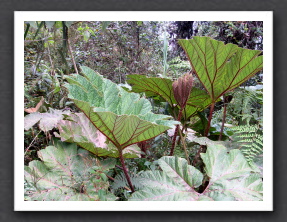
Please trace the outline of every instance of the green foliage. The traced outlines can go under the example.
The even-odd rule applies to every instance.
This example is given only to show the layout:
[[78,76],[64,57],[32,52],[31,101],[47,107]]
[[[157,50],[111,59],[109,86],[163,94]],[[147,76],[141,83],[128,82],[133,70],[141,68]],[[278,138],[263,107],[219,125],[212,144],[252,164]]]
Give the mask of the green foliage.
[[99,21],[95,21],[91,22],[80,22],[74,25],[73,35],[76,36],[71,41],[75,48],[75,58],[81,65],[86,66],[98,71],[100,73],[105,77],[117,83],[125,83],[125,75],[129,73],[148,73],[155,74],[163,72],[162,59],[163,61],[162,44],[159,37],[161,34],[161,26],[162,22],[152,21],[109,21],[105,22]]
[[253,126],[249,125],[240,125],[242,126],[237,126],[233,128],[234,133],[235,132],[233,137],[235,142],[239,144],[239,148],[246,158],[248,162],[252,162],[256,156],[260,155],[263,151],[263,136],[261,131],[258,126],[254,125]]
[[168,33],[164,32],[163,48],[163,77],[166,77],[167,75],[167,73],[169,66],[167,62],[168,47],[168,43],[167,34]]
[[[125,176],[123,172],[120,173],[115,176],[114,181],[111,187],[116,190],[121,188],[125,188],[129,186],[129,185]],[[136,190],[143,188],[144,184],[143,182],[144,178],[141,177],[140,173],[137,173],[135,168],[133,172],[129,172],[130,178],[133,185]]]
[[240,124],[258,124],[262,125],[263,121],[262,117],[263,115],[263,91],[259,89],[260,90],[253,89],[249,87],[245,87],[247,88],[242,88],[236,89],[233,95],[233,99],[229,105],[228,106],[229,115],[236,117],[236,118]]
[[231,43],[236,44],[240,47],[251,49],[256,49],[263,50],[263,40],[262,36],[263,32],[263,21],[206,21],[204,22],[198,21],[196,25],[198,33],[195,35],[200,36],[208,36],[220,41],[227,43]]
[[90,200],[94,201],[103,200],[116,200],[116,197],[108,191],[109,183],[105,175],[109,169],[115,167],[115,162],[110,161],[106,161],[102,163],[93,158],[87,151],[80,149],[74,144],[69,144],[55,141],[55,146],[49,146],[45,149],[38,152],[41,161],[35,160],[29,163],[29,166],[25,166],[25,178],[27,190],[25,192],[26,200],[49,201],[64,201]]
[[[56,136],[61,138],[62,141],[70,142],[74,142],[79,146],[98,156],[107,156],[117,158],[119,157],[119,153],[118,149],[114,145],[114,144],[107,140],[105,136],[95,127],[85,115],[84,113],[76,113],[70,115],[66,117],[66,120],[61,120],[58,124],[59,131],[60,135],[55,133]],[[136,158],[140,157],[141,149],[135,144],[134,144],[124,149],[123,153],[123,157],[128,158]]]
[[133,93],[129,93],[109,80],[105,79],[94,71],[86,67],[82,67],[82,69],[84,76],[77,75],[65,76],[69,83],[65,85],[69,92],[68,97],[73,100],[76,106],[85,113],[85,114],[95,127],[109,139],[117,148],[121,150],[135,143],[142,141],[147,140],[156,136],[170,128],[177,122],[168,120],[166,120],[169,116],[154,114],[151,111],[151,103],[146,99],[142,98],[137,94]]
[[191,40],[179,40],[179,43],[185,51],[191,64],[193,70],[207,91],[213,103],[215,103],[218,98],[225,93],[235,88],[257,73],[262,70],[263,64],[263,56],[259,56],[262,51],[244,49],[232,44],[223,45],[225,43],[214,40],[208,37],[195,37]]
[[178,157],[185,158],[185,154],[184,151],[181,146],[175,146],[174,152],[174,156]]
[[[128,75],[127,82],[132,86],[132,90],[139,93],[144,92],[148,97],[161,96],[164,100],[168,102],[171,107],[174,107],[174,104],[177,104],[176,99],[175,101],[174,93],[172,89],[172,84],[173,84],[172,80],[165,78],[152,77],[148,77],[141,75]],[[211,101],[207,93],[203,90],[193,87],[190,94],[188,98],[187,104],[183,112],[183,116],[186,120],[193,116],[197,114],[197,112],[201,111],[210,105]],[[178,105],[178,109],[180,108]]]
[[242,154],[239,150],[234,150],[228,151],[223,145],[208,145],[207,152],[200,154],[205,164],[205,172],[209,178],[209,182],[203,193],[199,193],[195,190],[202,184],[203,178],[203,174],[193,166],[188,165],[186,160],[178,157],[162,157],[158,162],[162,170],[148,171],[142,173],[141,175],[144,179],[144,188],[132,194],[130,200],[135,200],[139,201],[148,200],[155,200],[184,201],[188,200],[193,201],[237,201],[241,200],[245,201],[249,200],[262,200],[262,191],[263,187],[262,180],[257,174],[252,173],[252,169]]
[[177,57],[173,58],[173,59],[169,61],[169,65],[170,69],[172,69],[173,70],[176,77],[178,77],[179,72],[180,73],[184,73],[189,71],[190,69],[190,65],[188,61],[181,60],[180,57]]
[[[169,30],[170,22],[123,21],[86,22],[39,21],[41,22],[25,22],[25,111],[31,113],[25,116],[25,165],[30,164],[25,169],[25,200],[87,200],[91,201],[108,200],[184,200],[200,201],[262,200],[262,176],[261,171],[263,143],[262,132],[263,90],[250,90],[246,85],[259,83],[245,81],[263,68],[261,52],[238,48],[262,49],[262,30],[259,22],[179,22],[178,31],[161,41],[163,30]],[[177,45],[170,43],[177,38],[186,39],[186,34],[212,36],[215,40],[205,37],[195,37],[190,40],[180,40],[191,63],[193,76],[193,86],[188,99],[183,96],[185,87],[178,86],[176,100],[172,86],[173,81],[190,70],[189,61],[186,61]],[[231,90],[233,99],[227,106],[226,123],[239,126],[234,129],[235,134],[231,137],[230,130],[224,130],[222,135],[233,140],[221,142],[216,141],[221,129],[222,114],[220,97]],[[162,115],[168,113],[183,123],[182,137],[174,137],[176,143],[173,157],[166,157],[171,153],[169,148],[173,141],[171,136],[164,132],[180,122],[170,120],[170,116]],[[157,75],[171,76],[172,70],[176,79],[148,77]],[[76,72],[77,67],[81,65],[83,75],[71,75]],[[206,118],[208,112],[216,116],[211,122]],[[216,102],[215,111],[205,109]],[[197,130],[192,135],[188,133],[188,127]],[[206,144],[208,152],[199,154]],[[40,100],[42,96],[46,99],[39,109]],[[53,135],[60,138],[62,142],[54,141]],[[179,119],[180,108],[186,105]],[[127,76],[132,88],[125,83]],[[205,134],[207,127],[211,127],[209,134]],[[239,45],[224,44],[216,40]],[[52,138],[52,146],[46,146]],[[198,138],[199,134],[209,136]],[[244,87],[236,88],[244,82]],[[259,126],[249,126],[244,124],[254,124]],[[175,54],[182,57],[172,58]],[[32,127],[39,122],[38,128]],[[186,160],[192,161],[192,167]],[[97,70],[102,76],[92,70]],[[123,167],[118,167],[120,161]]]
[[[198,194],[194,189],[194,187],[198,187],[201,183],[203,178],[199,171],[193,167],[188,165],[185,159],[174,157],[162,157],[158,162],[163,171],[147,171],[143,172],[141,176],[144,178],[144,188],[136,192],[131,196],[130,200],[135,201],[152,201],[152,200],[162,201],[191,200],[195,200],[198,198]],[[192,178],[190,177],[195,176]]]
[[211,102],[211,100],[206,92],[207,91],[202,90],[198,88],[193,87],[189,98],[188,99],[187,104],[184,110],[183,115],[186,120],[189,119],[205,109],[210,106]]
[[175,104],[176,103],[173,92],[172,87],[172,80],[168,78],[148,77],[144,75],[139,75],[133,74],[135,75],[128,75],[127,78],[127,82],[132,86],[132,90],[135,92],[140,93],[144,92],[148,97],[154,97],[159,96],[161,97],[171,105]]

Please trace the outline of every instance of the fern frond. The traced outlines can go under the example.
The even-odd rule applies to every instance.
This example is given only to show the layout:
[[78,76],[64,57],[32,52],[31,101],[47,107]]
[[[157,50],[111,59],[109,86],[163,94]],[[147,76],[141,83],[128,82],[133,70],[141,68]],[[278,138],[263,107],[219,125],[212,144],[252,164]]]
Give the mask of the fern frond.
[[263,105],[262,104],[262,90],[246,89],[242,88],[238,88],[233,95],[233,99],[231,103],[230,103],[228,107],[229,113],[233,113],[233,116],[238,116],[236,117],[240,118],[240,122],[244,122],[248,124],[252,122],[257,122],[261,124],[262,120]]
[[234,132],[234,141],[240,144],[240,149],[241,151],[244,155],[249,163],[253,161],[256,156],[260,155],[263,151],[263,138],[262,131],[258,128],[260,127],[256,126],[245,125],[243,126],[238,126],[233,128]]
[[[129,187],[129,185],[126,178],[124,174],[124,172],[122,172],[116,176],[113,185],[112,183],[112,188],[116,190],[122,188]],[[144,178],[142,178],[140,173],[136,173],[136,168],[133,172],[129,172],[129,177],[130,175],[131,182],[136,190],[143,188],[143,182]]]

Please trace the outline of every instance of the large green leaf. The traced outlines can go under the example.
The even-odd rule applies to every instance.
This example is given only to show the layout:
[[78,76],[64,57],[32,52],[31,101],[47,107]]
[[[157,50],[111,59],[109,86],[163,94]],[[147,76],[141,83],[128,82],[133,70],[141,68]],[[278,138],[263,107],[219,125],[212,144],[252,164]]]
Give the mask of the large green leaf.
[[260,178],[258,174],[253,173],[253,169],[249,167],[248,163],[241,152],[238,150],[232,150],[228,152],[224,146],[211,144],[213,145],[208,145],[207,153],[201,155],[205,166],[205,170],[209,178],[209,183],[203,193],[199,193],[194,189],[201,185],[203,178],[203,174],[192,166],[188,165],[186,160],[178,157],[163,157],[158,161],[162,171],[147,171],[142,174],[144,186],[144,188],[132,194],[130,200],[136,200],[140,201],[147,200],[168,200],[175,201],[180,200],[203,201],[213,201],[232,200],[236,201],[245,200],[262,200],[262,178]]
[[[132,87],[132,91],[140,93],[144,91],[147,97],[160,96],[165,100],[172,106],[177,103],[175,99],[174,94],[172,87],[173,82],[169,79],[165,78],[151,77],[147,77],[143,75],[139,75],[133,74],[135,75],[127,75],[127,81]],[[190,117],[195,115],[198,111],[202,111],[211,104],[211,100],[208,94],[203,90],[193,87],[187,102],[187,104],[184,110],[183,115],[185,119],[189,119]]]
[[193,87],[191,91],[191,94],[187,102],[187,104],[185,108],[183,113],[184,119],[188,119],[193,116],[199,112],[200,112],[207,108],[211,104],[211,100],[209,96],[206,92],[206,91]]
[[145,92],[146,96],[151,97],[156,96],[160,96],[171,105],[176,104],[176,100],[175,100],[172,88],[172,83],[171,79],[165,78],[151,77],[147,77],[144,75],[132,74],[134,75],[127,75],[127,81],[132,87],[133,91],[138,93]]
[[[50,146],[38,152],[38,155],[42,161],[35,160],[30,162],[29,166],[25,166],[25,180],[29,186],[29,191],[27,188],[25,194],[27,200],[47,201],[82,200],[100,200],[103,192],[107,195],[106,196],[111,198],[112,194],[107,191],[109,184],[108,182],[100,178],[102,172],[107,170],[107,164],[103,163],[104,167],[101,167],[101,164],[86,151],[82,149],[78,149],[75,144],[70,144],[59,142],[55,142],[55,146]],[[97,165],[100,171],[93,171],[93,175],[89,172]],[[112,200],[116,200],[115,196]]]
[[205,166],[205,170],[210,179],[209,184],[207,188],[202,194],[216,200],[242,200],[246,201],[251,200],[262,200],[262,179],[256,174],[250,174],[251,171],[253,171],[248,162],[245,158],[241,151],[236,149],[228,152],[224,146],[220,145],[214,145],[211,150],[210,147],[206,153],[202,153],[201,156],[204,162]]
[[[58,126],[60,135],[57,133],[55,133],[56,136],[61,138],[62,141],[70,142],[74,142],[78,145],[94,154],[98,156],[107,156],[117,158],[119,157],[119,150],[115,147],[113,143],[109,142],[106,138],[92,123],[85,115],[84,113],[74,113],[76,114],[71,114],[64,120],[59,121]],[[128,158],[136,158],[140,157],[141,151],[139,147],[135,144],[134,144],[124,149],[123,153],[123,157]]]
[[262,51],[245,49],[233,44],[225,44],[220,41],[214,40],[209,37],[194,37],[190,40],[179,40],[179,44],[182,46],[186,53],[193,69],[209,94],[213,102],[214,102],[222,95],[226,92],[231,90],[237,87],[244,82],[263,69],[263,56],[259,56]]
[[163,157],[159,160],[159,164],[163,171],[147,171],[142,174],[144,186],[142,190],[135,192],[132,196],[130,200],[147,201],[145,200],[153,201],[151,200],[164,201],[189,200],[194,201],[198,199],[200,195],[193,189],[199,186],[202,182],[203,176],[197,169],[187,164],[187,162],[185,159],[176,157]]
[[69,83],[65,85],[69,92],[68,97],[73,100],[76,106],[84,112],[87,117],[97,129],[101,131],[117,148],[122,149],[138,142],[147,140],[160,134],[179,122],[168,120],[170,116],[154,114],[151,111],[151,104],[146,98],[140,98],[139,94],[126,92],[126,91],[109,80],[104,78],[100,75],[87,67],[81,67],[84,75],[85,76],[75,75],[65,76]]

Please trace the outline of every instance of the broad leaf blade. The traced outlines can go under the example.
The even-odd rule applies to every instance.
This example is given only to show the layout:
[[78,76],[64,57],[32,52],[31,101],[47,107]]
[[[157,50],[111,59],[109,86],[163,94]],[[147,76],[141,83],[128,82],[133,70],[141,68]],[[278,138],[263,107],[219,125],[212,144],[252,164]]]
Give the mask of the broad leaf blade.
[[159,160],[159,164],[163,171],[164,172],[156,171],[148,171],[143,173],[142,176],[144,178],[143,182],[145,187],[142,190],[135,192],[130,200],[167,200],[172,201],[181,200],[190,200],[194,201],[198,199],[200,195],[193,189],[198,186],[202,184],[203,175],[199,171],[192,166],[188,165],[186,160],[182,158],[174,157],[163,157]]
[[213,145],[208,148],[206,153],[202,153],[201,156],[205,164],[205,170],[210,179],[208,187],[203,194],[215,200],[262,200],[262,179],[256,174],[252,173],[253,169],[249,165],[243,154],[238,150],[232,150],[228,152],[224,146],[220,145]]
[[175,104],[176,102],[173,92],[172,87],[172,82],[170,79],[164,78],[151,77],[147,77],[143,75],[139,75],[133,74],[135,75],[127,75],[127,81],[132,87],[133,91],[138,93],[145,92],[146,96],[150,97],[159,95],[171,105]]
[[[87,151],[77,148],[75,144],[70,144],[59,142],[55,142],[55,146],[50,146],[38,152],[38,155],[42,161],[30,161],[29,166],[25,166],[25,180],[34,188],[27,193],[29,200],[48,201],[56,201],[95,200],[99,200],[99,198],[97,190],[105,188],[108,189],[109,183],[101,180],[95,180],[93,174],[90,174],[90,169],[95,166],[99,165],[95,159],[91,157]],[[89,193],[94,192],[94,195],[90,195],[81,191],[86,189]]]
[[235,88],[247,80],[258,72],[263,69],[263,57],[258,55],[262,53],[261,51],[244,49],[232,44],[228,44],[224,45],[224,43],[207,37],[195,37],[191,40],[179,40],[179,44],[182,46],[186,53],[194,71],[214,102],[222,95],[226,92]]
[[141,97],[137,94],[127,92],[109,80],[105,79],[94,71],[86,67],[82,67],[82,70],[85,76],[75,75],[65,77],[70,82],[66,86],[69,91],[69,98],[73,99],[76,106],[82,110],[95,127],[99,130],[118,148],[124,149],[124,148],[141,141],[147,140],[156,136],[169,129],[172,125],[178,123],[175,121],[168,121],[169,116],[153,114],[151,111],[151,103],[146,99]]
[[[175,100],[174,93],[172,87],[173,82],[169,79],[166,78],[148,77],[142,75],[138,75],[134,74],[135,75],[127,75],[127,82],[132,86],[132,90],[139,93],[144,92],[149,97],[160,96],[172,106],[178,102]],[[196,113],[203,110],[211,104],[211,100],[208,94],[203,90],[193,87],[192,87],[190,95],[188,99],[187,104],[183,113],[184,119],[188,119],[192,116],[196,115]]]
[[143,177],[144,188],[132,194],[130,200],[170,200],[213,201],[257,201],[262,200],[262,178],[257,174],[253,173],[253,169],[249,167],[249,165],[247,161],[239,150],[231,150],[229,153],[224,146],[215,144],[208,144],[207,153],[201,154],[203,160],[205,165],[205,170],[209,178],[209,184],[202,194],[198,193],[193,189],[201,185],[203,177],[202,173],[192,166],[187,165],[187,160],[176,157],[163,157],[159,160],[159,164],[163,171],[147,171],[140,175]]
[[178,181],[171,178],[165,173],[160,171],[147,171],[142,174],[144,178],[144,189],[135,192],[129,200],[134,201],[193,201],[198,199],[199,197],[198,193],[191,188],[187,189],[184,187],[178,184]]
[[200,186],[202,182],[203,178],[203,176],[200,171],[199,171],[195,168],[192,166],[188,165],[187,161],[185,159],[176,157],[175,158],[166,156],[161,158],[158,162],[163,171],[168,174],[169,177],[173,178],[179,182],[180,180],[182,184],[182,185],[189,189],[187,186],[194,188],[196,188]]
[[[70,142],[74,142],[78,145],[92,153],[98,156],[107,156],[116,158],[119,157],[119,152],[117,148],[110,142],[106,138],[92,123],[83,113],[76,113],[71,115],[65,120],[61,120],[58,125],[60,135],[55,133],[56,136],[61,138],[62,141]],[[126,158],[135,158],[140,157],[140,148],[135,144],[126,148],[122,155]]]
[[170,127],[163,125],[159,125],[143,120],[136,116],[132,115],[117,115],[111,112],[94,112],[90,114],[90,120],[98,126],[99,130],[110,139],[114,142],[115,146],[120,147],[126,147],[138,142],[147,140],[156,136],[162,133],[170,128]]
[[206,91],[193,87],[191,91],[191,93],[186,106],[183,113],[184,119],[186,119],[186,120],[197,114],[197,112],[200,112],[210,106],[211,102],[210,96],[206,93]]

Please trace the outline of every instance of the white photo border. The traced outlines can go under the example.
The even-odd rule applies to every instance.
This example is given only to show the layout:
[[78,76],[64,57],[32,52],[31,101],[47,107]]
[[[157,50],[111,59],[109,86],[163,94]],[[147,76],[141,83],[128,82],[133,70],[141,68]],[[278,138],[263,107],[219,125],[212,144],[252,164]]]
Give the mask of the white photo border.
[[[273,211],[273,12],[271,11],[15,11],[14,14],[14,120],[14,209],[16,211]],[[76,201],[45,201],[41,202],[37,201],[24,201],[24,179],[23,156],[23,144],[24,138],[23,134],[24,124],[23,112],[24,102],[24,68],[23,55],[24,43],[23,39],[24,33],[24,21],[52,21],[58,21],[164,21],[263,21],[264,57],[264,74],[263,119],[264,127],[263,140],[265,149],[263,157],[264,181],[263,185],[264,195],[263,201],[218,201],[214,202],[204,201],[189,202],[185,201],[162,201],[158,202],[154,201],[139,202],[127,201],[92,201],[88,202]]]

